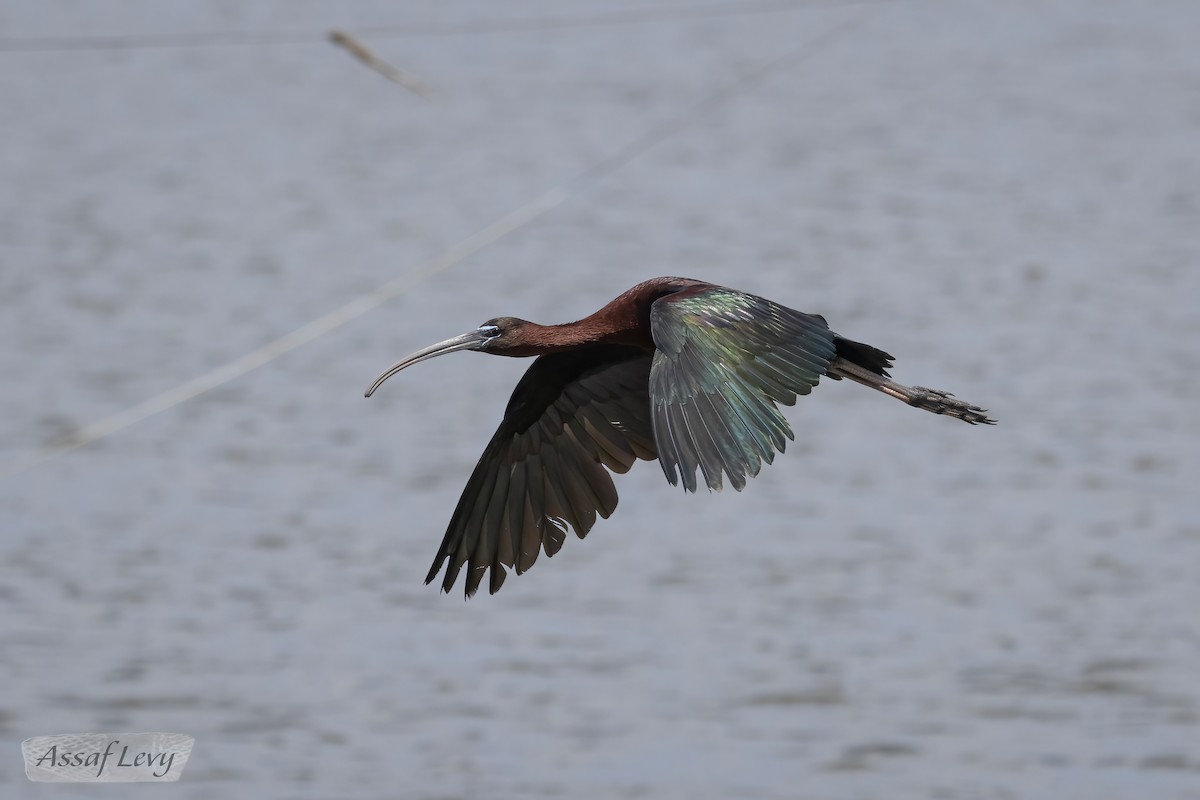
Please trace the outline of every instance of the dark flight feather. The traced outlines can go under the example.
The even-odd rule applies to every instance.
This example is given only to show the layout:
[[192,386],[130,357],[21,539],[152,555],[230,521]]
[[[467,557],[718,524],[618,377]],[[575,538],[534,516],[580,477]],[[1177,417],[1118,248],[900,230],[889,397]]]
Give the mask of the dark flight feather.
[[473,595],[490,569],[489,591],[494,594],[502,585],[509,567],[519,574],[530,568],[542,550],[551,557],[563,546],[568,525],[582,539],[594,525],[597,515],[606,519],[616,509],[618,496],[608,471],[625,473],[637,459],[656,458],[647,386],[652,357],[637,348],[606,345],[538,357],[516,387],[501,423],[469,479],[426,580],[431,583],[446,564],[442,588],[449,592],[464,566],[467,572],[466,595]]

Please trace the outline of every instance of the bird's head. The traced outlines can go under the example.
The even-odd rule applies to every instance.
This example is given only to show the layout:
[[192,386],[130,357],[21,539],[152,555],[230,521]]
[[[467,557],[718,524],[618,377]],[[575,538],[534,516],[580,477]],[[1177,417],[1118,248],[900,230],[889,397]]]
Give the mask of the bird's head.
[[470,350],[509,355],[515,355],[521,344],[520,335],[532,323],[513,317],[499,317],[487,321],[476,329],[426,347],[395,363],[376,379],[366,391],[364,396],[369,397],[389,378],[410,365],[438,356],[462,350]]

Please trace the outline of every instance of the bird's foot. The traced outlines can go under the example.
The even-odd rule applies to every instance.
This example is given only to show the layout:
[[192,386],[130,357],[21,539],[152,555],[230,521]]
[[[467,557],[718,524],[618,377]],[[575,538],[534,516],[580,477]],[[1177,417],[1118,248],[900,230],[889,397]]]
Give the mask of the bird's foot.
[[986,416],[986,410],[957,399],[950,393],[924,387],[913,386],[907,400],[909,404],[937,414],[947,415],[964,421],[970,424],[995,424],[995,421]]

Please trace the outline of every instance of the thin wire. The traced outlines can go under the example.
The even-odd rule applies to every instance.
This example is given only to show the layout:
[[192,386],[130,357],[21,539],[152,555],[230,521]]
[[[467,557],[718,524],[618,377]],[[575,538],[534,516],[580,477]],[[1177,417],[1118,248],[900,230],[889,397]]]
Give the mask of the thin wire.
[[573,178],[548,190],[527,204],[515,209],[428,261],[287,334],[225,364],[118,413],[98,421],[0,468],[0,479],[14,476],[50,459],[99,440],[232,381],[361,316],[431,276],[449,268],[554,209],[699,120],[775,72],[808,61],[864,24],[870,15],[864,12],[776,59],[772,59],[711,92],[684,111],[655,126]]
[[[658,9],[621,9],[586,15],[478,19],[451,23],[418,23],[353,27],[357,36],[378,38],[413,36],[448,36],[535,32],[603,27],[680,20],[772,14],[847,6],[884,4],[898,0],[767,0],[759,3],[729,3],[684,5]],[[0,53],[128,50],[215,47],[246,47],[326,43],[329,30],[298,29],[269,31],[205,31],[201,32],[62,36],[0,37]]]
[[0,479],[20,473],[40,463],[108,436],[143,420],[194,398],[250,372],[366,313],[426,278],[450,267],[564,202],[570,195],[562,185],[545,193],[531,202],[505,215],[431,260],[287,334],[268,343],[236,359],[127,409],[89,425],[56,442],[4,466],[0,471]]

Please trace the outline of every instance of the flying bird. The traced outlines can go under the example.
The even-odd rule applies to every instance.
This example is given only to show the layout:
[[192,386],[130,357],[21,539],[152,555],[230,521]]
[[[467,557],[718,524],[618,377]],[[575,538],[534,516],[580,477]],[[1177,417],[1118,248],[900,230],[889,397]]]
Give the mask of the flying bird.
[[512,317],[493,318],[474,330],[419,350],[388,368],[364,393],[369,398],[385,380],[414,363],[463,349],[514,357],[536,357],[512,394],[500,424],[467,482],[426,580],[428,585],[447,564],[441,588],[448,593],[466,566],[465,595],[473,596],[489,571],[489,593],[499,591],[510,567],[520,574],[531,567],[541,551],[553,557],[565,542],[568,527],[583,539],[599,517],[608,518],[617,507],[617,493],[609,472],[626,473],[637,459],[658,460],[669,483],[697,492],[697,470],[710,490],[720,490],[725,479],[738,491],[795,436],[779,408],[810,392],[822,376],[853,381],[925,410],[976,424],[994,424],[984,409],[962,402],[946,392],[896,383],[889,377],[892,355],[832,332],[823,316],[799,312],[764,298],[698,280],[662,276],[638,284],[586,318],[573,323],[545,326]]

